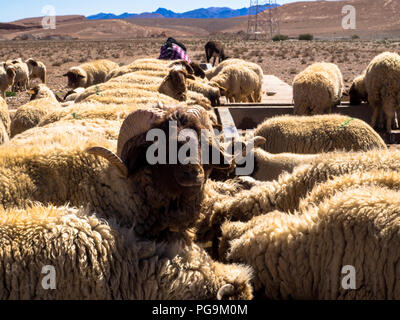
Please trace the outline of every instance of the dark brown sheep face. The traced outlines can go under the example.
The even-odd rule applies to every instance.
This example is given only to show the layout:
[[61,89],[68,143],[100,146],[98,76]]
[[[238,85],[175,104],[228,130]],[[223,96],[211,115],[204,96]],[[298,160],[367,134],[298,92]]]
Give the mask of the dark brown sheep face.
[[40,89],[38,86],[36,86],[34,87],[27,92],[31,95],[30,101],[31,101],[36,99],[39,93]]
[[[154,138],[152,142],[146,141],[146,133],[127,142],[123,152],[130,179],[137,188],[145,193],[146,202],[151,206],[149,215],[138,221],[138,232],[158,238],[174,234],[179,234],[192,227],[199,216],[205,183],[215,165],[203,165],[201,159],[202,152],[201,139],[202,130],[205,135],[205,129],[196,117],[185,112],[183,108],[171,112],[167,119],[157,125],[154,129],[165,134],[166,140]],[[166,163],[155,163],[150,155],[154,155],[162,160],[161,154],[165,152]],[[212,149],[217,148],[214,144],[209,144],[208,151],[211,155]],[[169,162],[175,156],[176,161]]]
[[357,90],[354,83],[353,83],[349,91],[350,104],[353,105],[357,105],[361,104],[361,96]]
[[69,72],[63,75],[63,76],[68,78],[68,87],[75,89],[79,87],[85,87],[84,82],[85,84],[85,78],[83,75],[72,72]]

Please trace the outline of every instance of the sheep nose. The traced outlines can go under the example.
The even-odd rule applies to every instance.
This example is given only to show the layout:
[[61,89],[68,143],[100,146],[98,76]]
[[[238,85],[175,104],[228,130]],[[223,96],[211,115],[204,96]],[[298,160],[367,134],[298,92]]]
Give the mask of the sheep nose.
[[199,186],[203,184],[204,180],[204,171],[202,167],[201,166],[193,165],[185,165],[187,166],[182,166],[178,171],[176,175],[177,181],[181,186],[191,187],[194,186]]

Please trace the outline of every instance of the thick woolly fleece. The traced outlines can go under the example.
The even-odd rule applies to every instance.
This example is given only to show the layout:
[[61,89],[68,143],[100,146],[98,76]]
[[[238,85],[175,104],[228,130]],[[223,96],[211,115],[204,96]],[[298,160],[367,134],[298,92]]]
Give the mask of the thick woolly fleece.
[[11,137],[23,132],[38,125],[40,121],[48,115],[55,111],[61,112],[62,109],[60,104],[57,100],[53,92],[44,84],[39,84],[39,92],[35,100],[33,100],[22,106],[18,108],[16,112],[13,117],[11,124]]
[[2,144],[8,141],[9,140],[10,130],[10,126],[11,122],[8,107],[6,102],[0,95],[0,144]]
[[367,68],[365,75],[365,87],[367,92],[369,104],[373,107],[374,111],[372,122],[372,126],[374,126],[380,111],[382,109],[386,117],[386,128],[387,132],[391,132],[391,124],[400,103],[400,56],[396,53],[388,52],[384,52],[373,59]]
[[[216,299],[218,290],[225,284],[233,284],[237,293],[231,298],[238,299],[252,299],[252,294],[249,282],[251,275],[251,268],[234,264],[226,265],[214,261],[198,246],[177,241],[173,243],[160,243],[138,238],[132,230],[120,227],[114,220],[105,221],[94,215],[90,215],[84,210],[65,207],[47,207],[36,205],[25,210],[12,209],[7,211],[0,209],[0,280],[3,287],[0,291],[0,299],[10,299],[14,300],[25,299],[63,300],[68,299],[124,299],[161,300]],[[53,266],[55,271],[55,290],[45,290],[43,283],[45,275],[42,271],[44,266]]]
[[91,86],[97,84],[104,82],[108,74],[113,70],[119,67],[118,63],[105,59],[100,59],[102,60],[97,60],[90,62],[85,63],[75,67],[70,68],[69,71],[71,73],[82,76],[84,78],[80,78],[73,86],[73,90],[75,88],[82,87],[86,88]]
[[210,80],[218,75],[225,67],[230,66],[238,66],[242,65],[256,73],[258,77],[258,85],[256,89],[253,93],[254,98],[254,102],[261,102],[262,98],[263,92],[262,88],[264,80],[264,73],[262,69],[258,64],[247,61],[240,59],[228,59],[223,61],[215,67],[205,72],[207,80]]
[[298,115],[313,115],[330,113],[332,107],[340,103],[344,86],[342,74],[336,64],[322,62],[324,63],[316,63],[308,67],[295,77],[293,84],[294,113]]
[[[400,283],[398,263],[400,256],[400,232],[399,228],[400,192],[374,186],[369,187],[354,187],[338,193],[316,205],[311,204],[292,214],[277,211],[250,220],[251,227],[242,233],[235,225],[241,223],[225,223],[222,228],[223,237],[231,238],[231,229],[235,229],[229,245],[226,260],[245,263],[253,267],[255,271],[254,285],[256,290],[264,290],[267,299],[400,299]],[[342,282],[345,275],[342,271],[344,266],[353,266],[355,270],[355,290],[343,289]]]
[[366,151],[374,149],[388,149],[382,138],[364,121],[337,114],[330,115],[304,116],[278,116],[266,120],[255,129],[254,135],[264,137],[267,143],[261,146],[265,151],[272,153],[283,153],[288,152],[302,154],[310,154],[334,151]]
[[225,89],[225,95],[229,102],[244,102],[251,101],[255,101],[254,93],[258,92],[260,85],[259,76],[252,70],[245,65],[242,64],[238,65],[229,65],[222,69],[218,74],[218,75],[211,79],[209,83],[216,85]]
[[379,150],[361,153],[334,153],[322,155],[310,164],[300,166],[295,168],[292,173],[283,173],[278,180],[270,182],[254,182],[254,186],[249,190],[244,190],[233,196],[222,196],[217,199],[211,199],[210,203],[203,203],[202,216],[197,225],[196,239],[201,242],[215,241],[220,233],[220,227],[225,220],[240,221],[247,221],[256,216],[276,210],[290,212],[298,208],[300,199],[306,196],[315,186],[328,180],[329,178],[349,173],[358,173],[378,169],[396,171],[400,171],[400,152]]

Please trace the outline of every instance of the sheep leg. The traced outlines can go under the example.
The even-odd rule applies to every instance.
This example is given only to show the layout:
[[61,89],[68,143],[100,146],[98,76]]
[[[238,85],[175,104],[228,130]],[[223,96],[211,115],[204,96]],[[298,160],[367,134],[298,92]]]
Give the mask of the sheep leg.
[[398,116],[396,111],[395,110],[394,117],[394,127],[395,129],[399,129]]
[[212,65],[214,68],[216,61],[216,56],[213,56],[213,65]]
[[385,103],[383,105],[383,111],[386,117],[386,132],[389,134],[391,134],[392,128],[392,121],[395,116],[396,112],[395,111],[394,106],[391,102],[393,101],[389,100],[391,101],[385,101]]
[[371,121],[371,126],[374,128],[376,124],[377,119],[379,115],[380,108],[374,107],[374,110]]

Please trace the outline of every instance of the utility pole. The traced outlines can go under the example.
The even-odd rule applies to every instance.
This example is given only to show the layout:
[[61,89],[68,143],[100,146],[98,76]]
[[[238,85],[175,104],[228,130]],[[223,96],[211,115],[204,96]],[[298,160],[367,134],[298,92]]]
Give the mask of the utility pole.
[[278,5],[276,0],[250,0],[249,14],[248,19],[248,29],[247,33],[248,39],[272,39],[276,35],[280,35]]

